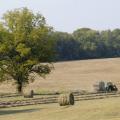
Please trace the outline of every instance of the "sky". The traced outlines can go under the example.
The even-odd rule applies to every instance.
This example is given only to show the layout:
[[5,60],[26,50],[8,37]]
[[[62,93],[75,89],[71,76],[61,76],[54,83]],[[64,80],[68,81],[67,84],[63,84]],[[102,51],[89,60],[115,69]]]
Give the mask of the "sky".
[[79,28],[83,28],[84,27],[98,30],[102,30],[111,29],[120,28],[120,13],[119,15],[120,9],[120,0],[0,0],[0,18],[2,18],[3,13],[4,13],[9,10],[12,10],[16,8],[26,7],[30,9],[34,12],[40,12],[46,19],[48,25],[53,26],[56,31],[60,31],[72,33],[75,30]]

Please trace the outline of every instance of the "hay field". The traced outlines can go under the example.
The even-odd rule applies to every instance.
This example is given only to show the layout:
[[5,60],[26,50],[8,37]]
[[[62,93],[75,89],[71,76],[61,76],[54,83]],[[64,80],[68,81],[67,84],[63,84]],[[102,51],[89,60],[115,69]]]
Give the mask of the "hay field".
[[[92,91],[93,89],[93,84],[95,84],[99,81],[101,80],[108,81],[112,81],[119,86],[120,80],[120,58],[111,58],[109,59],[104,59],[86,60],[76,61],[62,62],[54,63],[55,70],[53,70],[51,74],[46,77],[46,79],[41,79],[40,77],[36,76],[36,81],[28,86],[27,89],[33,89],[37,91],[55,91],[78,90],[85,90]],[[11,92],[15,91],[15,86],[12,85],[12,87],[10,84],[6,86],[6,84],[2,85],[0,85],[0,92],[11,91]]]
[[74,106],[61,107],[57,104],[53,104],[39,105],[22,107],[2,108],[0,110],[0,120],[120,120],[120,103],[119,105],[120,98],[107,98],[109,99],[92,100],[76,102]]

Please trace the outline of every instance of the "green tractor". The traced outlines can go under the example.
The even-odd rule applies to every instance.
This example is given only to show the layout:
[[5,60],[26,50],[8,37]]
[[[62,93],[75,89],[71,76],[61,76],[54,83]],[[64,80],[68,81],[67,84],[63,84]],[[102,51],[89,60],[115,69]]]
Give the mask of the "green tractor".
[[111,82],[107,82],[106,87],[106,92],[114,92],[118,91],[118,89],[116,85]]

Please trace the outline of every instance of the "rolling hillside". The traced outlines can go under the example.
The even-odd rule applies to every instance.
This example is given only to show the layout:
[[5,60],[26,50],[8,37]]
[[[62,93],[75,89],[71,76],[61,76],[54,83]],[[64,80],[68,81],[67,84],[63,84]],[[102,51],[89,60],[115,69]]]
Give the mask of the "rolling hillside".
[[[114,58],[110,59],[104,59],[88,60],[74,61],[66,62],[62,62],[54,63],[54,66],[55,68],[50,75],[47,76],[46,79],[41,79],[40,77],[36,76],[36,81],[28,86],[27,89],[33,89],[39,91],[55,91],[62,90],[60,91],[71,90],[85,90],[92,91],[93,89],[93,85],[102,80],[105,81],[112,81],[119,86],[120,80],[120,58]],[[4,84],[3,86],[3,83],[0,87],[0,92],[15,91],[15,86],[8,85]]]

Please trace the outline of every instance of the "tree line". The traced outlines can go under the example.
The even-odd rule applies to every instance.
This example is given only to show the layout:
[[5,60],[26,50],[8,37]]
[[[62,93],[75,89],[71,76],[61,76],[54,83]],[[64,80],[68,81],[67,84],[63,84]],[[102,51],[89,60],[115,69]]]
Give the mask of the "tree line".
[[75,60],[87,59],[100,58],[118,57],[120,56],[120,29],[109,30],[101,31],[93,30],[89,28],[82,28],[76,30],[71,34],[63,32],[56,32],[52,33],[54,34],[56,45],[55,43],[56,56],[55,60],[58,61]]

